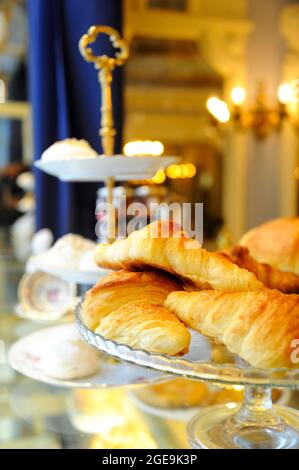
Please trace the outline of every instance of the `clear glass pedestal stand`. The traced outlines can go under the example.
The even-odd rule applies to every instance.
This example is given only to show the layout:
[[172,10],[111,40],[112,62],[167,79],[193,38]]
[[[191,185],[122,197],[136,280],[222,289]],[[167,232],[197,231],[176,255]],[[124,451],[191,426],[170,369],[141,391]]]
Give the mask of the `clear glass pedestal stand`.
[[188,425],[187,431],[189,443],[193,448],[210,449],[299,449],[299,411],[286,407],[272,406],[271,387],[251,386],[245,386],[244,400],[240,408],[232,403],[208,407],[195,416]]

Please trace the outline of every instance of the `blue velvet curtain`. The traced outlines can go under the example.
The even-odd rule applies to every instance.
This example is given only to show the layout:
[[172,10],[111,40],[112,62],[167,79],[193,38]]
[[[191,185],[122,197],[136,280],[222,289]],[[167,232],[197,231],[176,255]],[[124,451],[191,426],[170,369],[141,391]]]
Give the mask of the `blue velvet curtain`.
[[[28,0],[29,20],[29,74],[30,96],[33,108],[34,146],[34,159],[39,159],[42,152],[57,140],[73,137],[86,139],[95,150],[101,151],[98,133],[100,122],[100,90],[96,73],[93,64],[85,62],[78,49],[78,41],[92,24],[107,24],[121,31],[121,0]],[[74,183],[63,183],[36,169],[36,191],[37,209],[36,228],[50,228],[57,238],[68,232],[79,233],[90,238],[94,238],[96,190],[100,184]],[[114,74],[113,91],[115,126],[118,132],[115,152],[120,152],[121,140],[122,95],[121,90],[121,71],[118,67]],[[97,42],[95,51],[111,54],[112,50],[108,39],[103,36]]]

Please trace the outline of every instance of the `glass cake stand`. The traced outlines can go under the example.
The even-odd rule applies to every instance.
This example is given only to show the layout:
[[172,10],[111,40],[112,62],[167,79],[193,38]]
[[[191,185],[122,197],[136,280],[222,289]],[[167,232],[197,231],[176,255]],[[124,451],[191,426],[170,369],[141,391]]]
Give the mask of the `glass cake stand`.
[[[107,339],[89,330],[82,321],[82,303],[76,307],[76,316],[79,332],[85,341],[99,350],[113,357],[148,368],[191,379],[212,382],[219,385],[243,385],[245,390],[243,403],[239,407],[234,403],[212,406],[201,410],[190,422],[187,429],[189,442],[193,448],[199,448],[220,449],[224,448],[247,449],[299,449],[299,412],[287,407],[279,406],[272,406],[271,388],[288,388],[295,389],[299,388],[299,369],[261,369],[251,367],[237,357],[230,357],[218,348],[210,345],[207,339],[198,333],[192,331],[190,349],[188,354],[181,357],[172,357],[131,348]],[[226,361],[233,359],[232,364]]]

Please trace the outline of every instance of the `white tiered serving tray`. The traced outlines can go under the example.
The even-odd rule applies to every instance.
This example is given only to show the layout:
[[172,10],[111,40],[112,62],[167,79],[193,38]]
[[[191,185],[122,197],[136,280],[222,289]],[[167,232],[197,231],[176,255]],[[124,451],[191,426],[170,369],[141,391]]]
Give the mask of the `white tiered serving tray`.
[[92,271],[81,270],[77,269],[70,269],[66,267],[56,266],[51,266],[43,261],[43,256],[36,256],[29,259],[26,267],[26,271],[30,273],[37,271],[43,272],[59,278],[65,281],[76,284],[87,285],[93,285],[97,283],[101,278],[106,276],[110,271],[104,269],[100,269]]
[[122,155],[115,155],[111,156],[99,155],[98,157],[86,158],[81,158],[58,160],[38,160],[34,162],[35,167],[53,176],[58,177],[61,181],[72,182],[93,182],[104,181],[111,176],[117,181],[140,180],[152,178],[160,168],[164,168],[179,161],[180,157],[166,156],[141,156],[129,157]]

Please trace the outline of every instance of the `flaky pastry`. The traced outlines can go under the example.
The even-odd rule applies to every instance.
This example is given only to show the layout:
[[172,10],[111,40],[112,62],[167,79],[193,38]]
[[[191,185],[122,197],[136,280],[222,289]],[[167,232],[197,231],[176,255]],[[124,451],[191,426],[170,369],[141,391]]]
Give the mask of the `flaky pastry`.
[[[145,269],[149,266],[161,269],[177,275],[184,281],[192,282],[193,288],[205,289],[210,288],[228,291],[257,290],[264,287],[262,283],[258,281],[254,274],[246,270],[240,268],[225,256],[204,250],[197,241],[186,238],[182,231],[176,232],[175,236],[163,232],[168,223],[159,222],[149,225],[141,230],[134,232],[126,239],[117,241],[110,245],[99,245],[96,250],[96,262],[101,267],[115,269]],[[156,237],[152,235],[156,228]]]
[[164,307],[145,303],[131,303],[121,307],[102,319],[99,325],[95,331],[106,338],[131,347],[135,349],[140,349],[170,355],[180,355],[188,352],[190,340],[190,334],[181,321],[172,313]]
[[294,294],[287,295],[274,290],[266,289],[256,292],[238,292],[232,293],[209,290],[198,292],[171,292],[165,302],[165,307],[177,314],[181,321],[188,326],[224,344],[228,350],[237,355],[255,367],[267,368],[286,367],[293,368],[298,366],[294,360],[294,340],[299,339],[299,296]]
[[247,247],[239,246],[235,246],[229,250],[228,255],[231,260],[241,268],[243,268],[255,274],[258,280],[262,282],[267,287],[271,289],[276,289],[285,293],[299,293],[299,276],[294,273],[281,271],[265,263],[261,263],[257,261],[250,255]]
[[90,290],[86,294],[83,302],[82,313],[83,321],[89,329],[95,329],[98,325],[101,319],[103,318],[114,310],[131,302],[144,302],[157,305],[163,305],[165,299],[171,291],[181,289],[180,283],[168,275],[160,272],[136,272],[121,271],[114,272],[102,279]]
[[183,278],[193,282],[195,288],[202,289],[214,289],[226,291],[241,291],[258,290],[264,288],[263,284],[259,281],[254,274],[245,269],[242,269],[225,256],[221,254],[209,252],[200,247],[200,244],[195,240],[170,238],[166,246],[165,253],[168,260],[174,272]]
[[165,247],[169,237],[175,233],[180,237],[182,233],[180,228],[171,222],[163,222],[159,221],[148,225],[142,229],[131,233],[127,238],[115,241],[113,244],[101,244],[97,246],[95,253],[95,261],[99,267],[111,269],[138,269],[145,270],[150,267],[159,268],[173,273],[173,271],[165,255]]

